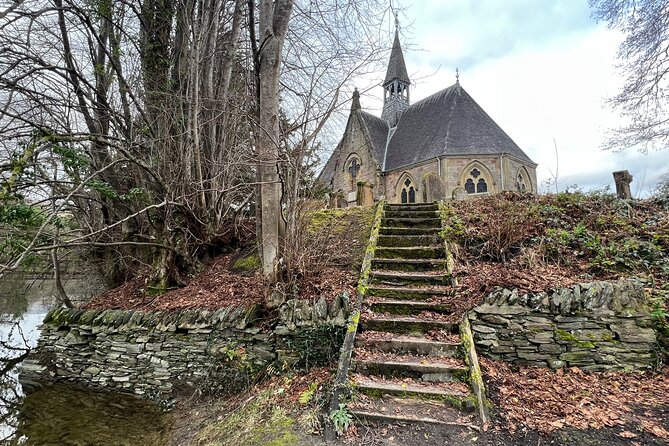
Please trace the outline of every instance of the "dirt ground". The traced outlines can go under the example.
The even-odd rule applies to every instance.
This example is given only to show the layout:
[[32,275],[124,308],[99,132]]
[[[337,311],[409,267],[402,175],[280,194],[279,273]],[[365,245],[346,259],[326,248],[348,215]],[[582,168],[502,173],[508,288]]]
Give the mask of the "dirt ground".
[[[527,368],[532,378],[565,387],[573,387],[572,392],[576,392],[577,377],[591,389],[593,400],[583,404],[565,402],[564,410],[578,414],[579,422],[564,418],[565,426],[549,430],[551,417],[562,416],[553,409],[554,405],[542,406],[532,402],[538,389],[522,392],[522,388],[533,387],[523,381],[529,378],[522,371],[502,371],[507,375],[501,382],[498,375],[490,393],[493,406],[493,419],[485,430],[457,426],[396,424],[363,424],[355,421],[351,430],[330,446],[424,446],[445,445],[498,446],[527,445],[586,446],[590,445],[625,446],[657,446],[669,444],[669,405],[659,392],[663,389],[665,375],[639,376],[628,376],[631,388],[627,390],[627,401],[620,402],[618,411],[612,413],[610,423],[602,422],[602,412],[583,409],[584,404],[599,408],[611,407],[607,397],[619,402],[618,389],[612,390],[612,396],[603,395],[595,389],[609,386],[615,389],[617,380],[621,378],[618,374],[593,374],[583,377],[574,372],[566,378],[557,373],[555,384],[544,376],[534,376],[531,372],[540,373],[545,371]],[[174,413],[172,446],[230,445],[239,446],[306,446],[327,445],[322,436],[322,424],[319,418],[333,369],[321,368],[308,373],[274,377],[240,394],[227,398],[182,397]],[[518,405],[512,405],[499,393],[500,384],[514,377],[519,383],[516,396]],[[518,416],[518,406],[533,405],[525,424]],[[597,427],[574,428],[572,423]],[[547,419],[545,423],[537,422],[541,418]]]

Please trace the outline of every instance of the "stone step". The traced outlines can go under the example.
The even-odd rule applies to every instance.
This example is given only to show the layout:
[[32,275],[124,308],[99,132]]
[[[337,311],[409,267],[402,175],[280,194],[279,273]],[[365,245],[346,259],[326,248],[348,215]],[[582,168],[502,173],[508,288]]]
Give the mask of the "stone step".
[[388,397],[382,398],[375,398],[362,395],[347,406],[357,421],[382,422],[395,423],[399,422],[406,423],[422,423],[470,427],[476,423],[476,418],[474,414],[466,414],[454,408],[437,401],[423,400],[411,398]]
[[438,218],[439,216],[438,211],[434,210],[395,210],[385,209],[384,212],[384,218]]
[[361,323],[363,331],[368,330],[378,331],[401,334],[427,333],[432,330],[445,330],[452,333],[458,332],[458,324],[456,323],[434,320],[430,320],[418,317],[404,316],[386,316],[382,317],[367,314],[363,316]]
[[372,268],[377,269],[400,271],[435,271],[446,270],[446,260],[444,259],[439,260],[427,259],[394,259],[376,258],[372,260]]
[[381,225],[387,227],[393,227],[416,228],[436,228],[441,229],[441,220],[438,218],[383,218]]
[[377,247],[375,253],[375,258],[392,259],[438,259],[445,258],[445,250],[443,246],[413,246],[411,247]]
[[410,378],[419,380],[423,382],[454,382],[467,380],[468,370],[464,364],[453,359],[449,361],[442,358],[418,357],[395,355],[391,358],[384,358],[383,353],[375,355],[366,352],[364,359],[354,359],[352,365],[354,371],[359,374],[381,376],[388,378]]
[[[423,288],[396,286],[391,286],[383,287],[371,284],[367,290],[366,295],[371,296],[391,298],[397,300],[401,299],[416,300],[426,300],[436,296],[451,296],[455,294],[455,290],[451,288],[442,288],[438,289],[432,288]],[[446,286],[450,286],[449,282]]]
[[469,393],[454,388],[444,387],[449,383],[430,384],[426,384],[414,381],[409,383],[408,380],[390,380],[382,381],[369,379],[363,376],[355,375],[355,383],[357,391],[369,396],[380,397],[386,395],[397,396],[407,398],[417,398],[423,400],[433,400],[440,401],[462,410],[473,411],[475,406]]
[[437,211],[439,206],[435,203],[408,204],[391,204],[387,203],[384,208],[384,210],[391,210],[393,211],[398,210],[407,211],[405,210],[414,211]]
[[402,315],[409,315],[418,314],[424,311],[429,311],[444,314],[448,314],[452,312],[451,306],[444,304],[425,302],[427,301],[400,300],[387,299],[376,300],[366,305],[374,312],[379,313],[386,313]]
[[456,357],[460,356],[460,344],[453,342],[441,342],[429,340],[423,337],[388,334],[384,337],[370,336],[365,332],[357,335],[355,341],[356,347],[361,347],[370,350],[393,353],[406,354],[423,355],[435,357]]
[[390,235],[437,235],[441,231],[441,227],[421,228],[423,227],[392,227],[382,226],[380,229],[381,236]]
[[370,274],[370,283],[376,284],[393,285],[425,285],[429,286],[436,285],[449,285],[452,276],[448,273],[440,274],[431,274],[412,272],[406,272],[379,270],[372,270]]
[[424,235],[420,234],[418,235],[380,235],[377,240],[377,247],[401,247],[428,246],[441,243],[437,234]]

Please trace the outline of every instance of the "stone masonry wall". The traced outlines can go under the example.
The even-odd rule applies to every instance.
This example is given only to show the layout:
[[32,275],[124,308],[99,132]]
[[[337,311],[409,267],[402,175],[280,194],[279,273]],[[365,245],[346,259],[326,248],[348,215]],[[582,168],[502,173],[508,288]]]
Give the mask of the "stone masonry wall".
[[27,390],[55,380],[64,380],[87,386],[134,393],[160,401],[169,401],[175,391],[195,387],[204,391],[231,393],[245,386],[271,365],[278,370],[287,365],[293,367],[307,367],[336,358],[345,332],[348,298],[346,294],[329,304],[322,299],[311,305],[307,302],[292,300],[282,305],[277,325],[272,330],[257,323],[256,309],[227,308],[216,311],[192,310],[177,312],[148,312],[113,310],[76,310],[58,309],[49,313],[44,321],[38,347],[24,363],[20,373],[20,381]]
[[490,294],[481,305],[475,308],[469,315],[477,348],[485,355],[494,359],[528,365],[547,366],[552,368],[579,367],[588,370],[642,370],[653,369],[657,364],[656,337],[642,284],[637,280],[621,280],[614,282],[598,282],[579,284],[549,293],[520,294],[515,290],[500,289]]

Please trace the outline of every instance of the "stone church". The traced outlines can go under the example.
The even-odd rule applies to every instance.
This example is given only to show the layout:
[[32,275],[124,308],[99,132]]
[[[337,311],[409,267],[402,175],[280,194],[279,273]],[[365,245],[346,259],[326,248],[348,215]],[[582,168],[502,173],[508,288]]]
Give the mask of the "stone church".
[[361,110],[358,90],[354,92],[351,109],[344,135],[319,176],[319,181],[333,192],[335,206],[369,205],[383,195],[391,203],[418,203],[453,198],[474,197],[501,191],[518,191],[537,192],[536,165],[524,152],[493,120],[462,87],[458,79],[455,84],[411,105],[409,90],[410,82],[397,30],[383,86],[384,92],[384,107],[380,118]]

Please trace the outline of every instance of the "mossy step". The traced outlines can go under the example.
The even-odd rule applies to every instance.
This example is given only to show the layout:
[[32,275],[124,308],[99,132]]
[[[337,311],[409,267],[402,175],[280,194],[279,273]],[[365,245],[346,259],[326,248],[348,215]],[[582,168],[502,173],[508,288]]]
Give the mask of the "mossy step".
[[439,271],[446,271],[446,259],[435,260],[431,259],[394,259],[376,258],[372,260],[372,268],[397,271],[430,271],[434,272]]
[[388,204],[388,203],[384,206],[384,210],[389,210],[394,211],[398,210],[403,211],[409,210],[410,211],[437,211],[439,206],[435,203],[410,204]]
[[355,342],[357,346],[376,351],[392,353],[422,355],[428,355],[434,357],[460,357],[460,344],[434,341],[421,337],[397,335],[390,335],[386,338],[366,338],[364,332],[356,336]]
[[432,245],[438,244],[440,241],[438,236],[436,233],[427,235],[420,234],[416,235],[380,235],[377,240],[377,247],[408,247]]
[[387,227],[410,227],[414,228],[418,227],[423,228],[436,228],[441,229],[441,218],[382,218],[382,226]]
[[454,421],[443,421],[437,418],[416,416],[411,414],[395,413],[394,414],[378,411],[369,411],[353,409],[349,411],[357,422],[382,423],[394,423],[417,424],[426,424],[450,426],[456,426],[464,428],[469,428],[472,426]]
[[429,227],[425,228],[423,227],[392,227],[382,226],[380,229],[380,236],[399,235],[437,235],[441,231],[441,227]]
[[446,285],[450,284],[451,274],[447,273],[437,275],[413,272],[405,272],[381,270],[372,270],[370,276],[370,283],[374,284],[397,285],[424,285],[429,286],[442,285]]
[[438,218],[439,216],[437,210],[384,210],[384,218]]
[[445,249],[441,246],[413,246],[411,247],[377,247],[375,253],[375,258],[392,259],[441,259],[446,257]]
[[460,366],[449,365],[435,362],[429,363],[427,361],[422,362],[418,360],[408,361],[400,361],[369,359],[354,359],[352,365],[352,370],[359,374],[381,376],[388,378],[411,378],[420,380],[423,382],[449,382],[466,381],[468,376],[468,370],[464,365]]
[[452,333],[457,333],[459,324],[435,320],[428,320],[423,318],[398,316],[394,317],[383,317],[383,318],[367,315],[361,320],[362,330],[370,330],[400,334],[421,333],[426,333],[432,330],[445,330]]
[[356,380],[356,389],[363,394],[376,397],[387,395],[421,399],[441,401],[459,409],[471,411],[475,408],[470,395],[465,393],[441,388],[436,386],[432,387],[405,383],[379,382],[358,377]]
[[367,288],[366,295],[371,296],[392,298],[396,300],[402,299],[417,300],[427,300],[434,296],[451,296],[455,294],[455,289],[445,289],[423,288],[398,286],[386,287],[382,287],[371,285]]
[[423,423],[470,427],[478,422],[475,414],[466,414],[454,408],[436,401],[422,400],[411,398],[392,397],[380,399],[363,396],[348,404],[348,408],[358,421]]
[[407,315],[418,314],[424,311],[429,311],[437,313],[447,314],[452,312],[452,308],[449,305],[433,303],[423,301],[401,300],[385,299],[380,301],[376,301],[368,304],[369,308],[374,312],[381,313],[387,313],[403,315]]

